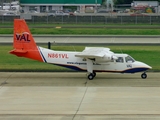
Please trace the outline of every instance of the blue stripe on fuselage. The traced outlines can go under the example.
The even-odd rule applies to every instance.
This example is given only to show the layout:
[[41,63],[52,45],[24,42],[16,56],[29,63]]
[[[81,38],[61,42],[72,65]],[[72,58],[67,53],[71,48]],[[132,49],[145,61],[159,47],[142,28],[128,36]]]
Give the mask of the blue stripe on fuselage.
[[[92,71],[99,72],[110,72],[123,73],[131,73],[142,72],[148,70],[148,68],[133,68],[125,70],[121,71],[117,71],[107,70],[94,70]],[[57,65],[63,67],[64,67],[78,71],[88,71],[86,69],[82,69],[76,66],[67,65],[63,64],[55,64],[53,65]]]
[[40,53],[43,59],[43,61],[47,63],[47,62],[42,52],[41,53],[41,49],[38,47]]
[[128,69],[121,72],[122,73],[133,73],[140,72],[148,70],[148,68],[131,68],[133,69]]
[[71,69],[78,71],[87,71],[76,66],[67,65],[61,64],[53,64],[55,65],[68,68]]

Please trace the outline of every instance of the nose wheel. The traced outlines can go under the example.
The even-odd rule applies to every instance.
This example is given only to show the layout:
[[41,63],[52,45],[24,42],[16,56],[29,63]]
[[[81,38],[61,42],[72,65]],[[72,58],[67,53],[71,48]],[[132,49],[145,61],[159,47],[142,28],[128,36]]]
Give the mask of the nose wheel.
[[145,72],[141,74],[141,78],[144,79],[148,78],[147,77],[147,74]]

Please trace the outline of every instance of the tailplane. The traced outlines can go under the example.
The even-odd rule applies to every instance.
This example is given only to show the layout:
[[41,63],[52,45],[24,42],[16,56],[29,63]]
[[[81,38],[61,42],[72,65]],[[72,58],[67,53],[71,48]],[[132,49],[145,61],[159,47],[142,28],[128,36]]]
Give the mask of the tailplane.
[[28,27],[25,21],[26,20],[20,19],[15,19],[14,22],[14,31],[13,44],[14,50],[10,51],[10,53],[20,57],[24,57],[40,61],[43,61],[38,48],[36,44]]

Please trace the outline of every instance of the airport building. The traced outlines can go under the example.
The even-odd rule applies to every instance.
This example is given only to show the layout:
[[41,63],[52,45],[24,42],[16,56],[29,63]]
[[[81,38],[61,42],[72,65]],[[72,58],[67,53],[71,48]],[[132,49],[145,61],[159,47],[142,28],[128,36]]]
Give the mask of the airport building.
[[102,2],[102,0],[20,0],[20,3],[22,8],[24,12],[28,12],[32,10],[32,11],[35,10],[38,12],[47,12],[53,10],[63,10],[68,8],[66,7],[70,7],[72,6],[73,8],[81,13],[90,12],[95,12],[95,9],[99,6],[101,6]]
[[133,10],[138,12],[141,13],[159,13],[159,2],[157,1],[133,1],[133,3],[131,3],[132,8]]

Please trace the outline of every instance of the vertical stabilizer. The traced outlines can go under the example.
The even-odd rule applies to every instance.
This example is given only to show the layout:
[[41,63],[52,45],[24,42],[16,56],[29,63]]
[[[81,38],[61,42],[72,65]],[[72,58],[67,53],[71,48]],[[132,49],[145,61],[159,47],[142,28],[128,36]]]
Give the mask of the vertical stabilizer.
[[25,21],[26,20],[20,19],[15,19],[14,22],[14,31],[13,44],[14,50],[10,51],[10,53],[16,55],[20,57],[24,57],[40,61],[43,61],[40,54],[37,46],[27,25]]
[[14,39],[13,37],[14,41],[14,48],[19,49],[27,49],[25,50],[30,49],[35,49],[36,45],[36,44],[32,36],[32,34],[31,34],[29,29],[26,23],[23,19],[15,19],[14,22]]

